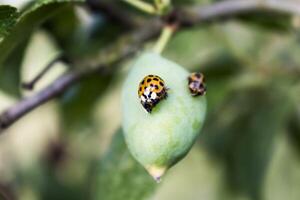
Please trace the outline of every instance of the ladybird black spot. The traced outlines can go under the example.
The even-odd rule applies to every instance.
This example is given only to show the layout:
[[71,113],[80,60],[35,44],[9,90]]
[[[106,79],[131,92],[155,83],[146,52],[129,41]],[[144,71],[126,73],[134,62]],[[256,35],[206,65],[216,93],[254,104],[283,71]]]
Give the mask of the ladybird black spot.
[[160,80],[157,78],[153,78],[153,80],[158,81]]
[[153,77],[155,75],[148,75],[148,77]]
[[152,101],[154,107],[159,101],[158,99],[154,99]]
[[155,85],[155,89],[158,89],[158,85]]
[[147,79],[148,84],[150,81],[151,83],[151,78]]
[[159,83],[163,88],[164,84],[163,82],[159,82]]
[[141,85],[143,85],[145,81],[143,80],[141,83]]
[[150,86],[153,87],[154,86],[151,82]]
[[140,86],[139,91],[142,91],[142,87],[141,88]]

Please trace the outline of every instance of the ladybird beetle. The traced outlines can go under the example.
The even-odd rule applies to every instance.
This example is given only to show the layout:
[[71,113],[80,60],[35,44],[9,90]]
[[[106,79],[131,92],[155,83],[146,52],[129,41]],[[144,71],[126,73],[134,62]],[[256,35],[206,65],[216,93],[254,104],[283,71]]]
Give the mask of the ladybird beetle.
[[204,75],[202,73],[194,72],[196,73],[192,73],[188,78],[188,86],[192,96],[199,96],[205,95],[206,91],[205,80]]
[[161,101],[159,100],[165,99],[167,96],[167,89],[163,80],[163,79],[156,75],[147,75],[147,76],[143,78],[139,85],[138,94],[139,97],[142,105],[149,114],[155,106],[157,104]]

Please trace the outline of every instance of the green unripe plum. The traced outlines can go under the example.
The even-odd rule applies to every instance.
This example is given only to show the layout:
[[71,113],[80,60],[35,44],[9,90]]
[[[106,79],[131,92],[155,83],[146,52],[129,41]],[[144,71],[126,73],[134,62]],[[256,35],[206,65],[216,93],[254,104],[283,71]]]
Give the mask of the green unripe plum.
[[[188,80],[189,72],[179,65],[171,61],[164,58],[160,55],[153,52],[144,52],[136,59],[122,89],[122,127],[124,131],[125,139],[130,151],[135,159],[142,164],[155,180],[159,180],[166,170],[183,158],[189,151],[199,134],[204,121],[206,110],[206,100],[205,96],[192,96],[188,87]],[[138,95],[139,82],[146,76],[151,74],[159,76],[163,79],[167,88],[168,97],[160,101],[153,109],[151,113],[147,113],[141,104]]]

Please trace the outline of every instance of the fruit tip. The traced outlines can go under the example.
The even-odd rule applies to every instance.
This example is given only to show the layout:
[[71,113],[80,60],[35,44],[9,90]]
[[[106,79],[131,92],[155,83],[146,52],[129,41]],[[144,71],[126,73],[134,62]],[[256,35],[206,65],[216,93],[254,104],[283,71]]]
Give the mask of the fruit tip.
[[156,183],[160,183],[162,179],[160,178],[162,177],[154,177],[154,178],[156,182]]
[[148,172],[154,179],[157,183],[160,183],[162,179],[161,178],[165,173],[167,168],[165,167],[150,166],[146,168]]

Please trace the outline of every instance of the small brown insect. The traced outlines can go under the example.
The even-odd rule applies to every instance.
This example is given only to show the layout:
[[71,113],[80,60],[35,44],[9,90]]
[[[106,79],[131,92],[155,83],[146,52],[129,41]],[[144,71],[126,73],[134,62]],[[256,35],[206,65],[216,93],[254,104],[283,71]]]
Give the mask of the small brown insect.
[[192,96],[201,96],[205,95],[206,91],[205,80],[204,75],[202,73],[194,72],[196,73],[192,73],[188,78],[188,86]]

